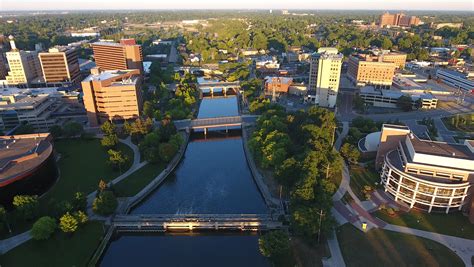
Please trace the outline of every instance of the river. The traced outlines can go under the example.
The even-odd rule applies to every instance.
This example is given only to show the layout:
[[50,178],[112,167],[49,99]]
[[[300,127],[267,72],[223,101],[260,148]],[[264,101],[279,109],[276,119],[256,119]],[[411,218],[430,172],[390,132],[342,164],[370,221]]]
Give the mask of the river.
[[[220,131],[208,131],[207,137],[200,133],[194,133],[191,138],[182,160],[172,175],[167,178],[165,182],[132,210],[132,214],[208,214],[217,213],[221,214],[262,213],[269,212],[261,195],[254,181],[246,160],[240,130]],[[140,235],[128,234],[120,235],[110,244],[103,257],[101,266],[269,266],[268,261],[258,252],[258,235],[254,234],[211,232],[201,233]],[[205,118],[223,116],[238,116],[237,97],[231,96],[226,98],[204,98],[201,103],[198,118]]]

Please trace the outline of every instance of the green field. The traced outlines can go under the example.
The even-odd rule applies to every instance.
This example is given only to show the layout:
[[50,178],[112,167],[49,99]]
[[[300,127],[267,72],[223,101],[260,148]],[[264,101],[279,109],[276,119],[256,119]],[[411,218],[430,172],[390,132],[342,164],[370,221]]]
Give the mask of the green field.
[[411,210],[409,213],[402,212],[398,212],[396,216],[390,216],[384,211],[378,211],[374,213],[379,218],[391,224],[409,227],[426,231],[433,232],[470,239],[474,239],[474,225],[471,224],[466,216],[464,216],[459,212],[452,213],[448,215],[441,213],[428,213],[415,210]]
[[344,259],[347,266],[453,266],[464,266],[462,261],[455,253],[439,243],[426,239],[404,234],[378,229],[373,229],[366,233],[359,230],[349,224],[345,224],[337,229],[337,235]]
[[40,241],[31,240],[8,252],[0,257],[0,265],[3,267],[31,266],[40,267],[48,267],[81,266],[85,266],[94,252],[100,241],[103,235],[102,222],[92,221],[79,228],[77,232],[71,235],[67,235],[63,233],[58,229],[54,236],[48,240]]
[[351,178],[350,182],[350,186],[355,194],[357,195],[359,199],[364,200],[366,199],[363,192],[364,186],[370,186],[373,190],[378,186],[374,183],[380,183],[380,178],[379,174],[372,170],[358,166],[351,166],[350,173]]
[[129,197],[133,196],[139,192],[147,185],[158,175],[166,168],[166,164],[162,163],[158,164],[151,164],[149,163],[144,166],[131,174],[125,179],[113,186],[116,193],[118,197]]

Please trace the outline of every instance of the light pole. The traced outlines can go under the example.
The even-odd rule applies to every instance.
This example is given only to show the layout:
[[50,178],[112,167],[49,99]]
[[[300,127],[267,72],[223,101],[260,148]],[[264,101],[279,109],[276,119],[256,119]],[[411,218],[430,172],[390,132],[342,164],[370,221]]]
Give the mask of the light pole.
[[323,211],[321,208],[319,214],[320,215],[319,222],[318,237],[318,245],[320,242],[320,238],[321,228],[322,222],[322,218],[324,215]]

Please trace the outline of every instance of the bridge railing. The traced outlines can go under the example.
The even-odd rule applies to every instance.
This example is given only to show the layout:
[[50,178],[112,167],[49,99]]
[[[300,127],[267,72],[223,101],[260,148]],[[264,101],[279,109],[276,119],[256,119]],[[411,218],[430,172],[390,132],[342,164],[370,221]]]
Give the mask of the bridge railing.
[[219,219],[223,220],[230,219],[228,220],[241,219],[270,220],[274,218],[269,214],[138,214],[136,215],[115,215],[114,221],[144,220],[178,220],[207,219],[214,220]]
[[228,117],[222,117],[212,118],[196,119],[191,121],[190,126],[193,127],[200,127],[210,125],[230,124],[235,124],[242,123],[242,119],[241,116],[232,116]]

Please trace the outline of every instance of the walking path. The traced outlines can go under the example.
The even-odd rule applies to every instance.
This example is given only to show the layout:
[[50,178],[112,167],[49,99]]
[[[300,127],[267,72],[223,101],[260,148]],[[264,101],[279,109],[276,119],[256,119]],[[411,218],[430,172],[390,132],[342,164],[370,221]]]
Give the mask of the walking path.
[[5,253],[14,248],[26,242],[31,239],[31,235],[29,230],[25,232],[17,235],[7,239],[0,241],[0,255]]
[[[108,183],[108,185],[114,185],[118,183],[126,178],[134,172],[146,165],[147,161],[141,162],[141,155],[138,147],[132,142],[130,136],[125,139],[119,139],[120,142],[130,147],[133,151],[134,157],[132,166],[125,172]],[[99,216],[92,211],[92,203],[96,197],[97,191],[92,191],[87,197],[87,211],[88,215],[91,220],[105,220],[106,217]]]

